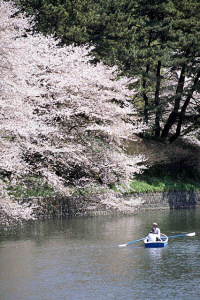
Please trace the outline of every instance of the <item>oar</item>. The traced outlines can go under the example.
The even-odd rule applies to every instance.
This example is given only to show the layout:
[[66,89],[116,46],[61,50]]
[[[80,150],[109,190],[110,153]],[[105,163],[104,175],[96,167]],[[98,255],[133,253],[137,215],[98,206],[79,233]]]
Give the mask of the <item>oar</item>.
[[190,233],[178,235],[170,236],[167,237],[169,238],[182,237],[187,236],[191,237],[196,235],[196,233],[194,232]]
[[126,244],[117,245],[120,247],[124,247],[137,242],[144,240],[144,238],[142,238],[128,243]]

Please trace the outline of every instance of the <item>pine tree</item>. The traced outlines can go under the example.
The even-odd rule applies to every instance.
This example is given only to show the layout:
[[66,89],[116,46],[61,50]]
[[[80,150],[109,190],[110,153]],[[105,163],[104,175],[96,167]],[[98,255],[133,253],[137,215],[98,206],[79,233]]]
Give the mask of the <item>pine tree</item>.
[[[171,72],[175,70],[179,71],[180,73],[176,90],[174,97],[174,104],[173,109],[170,113],[162,132],[162,137],[166,139],[172,126],[177,122],[176,131],[169,140],[174,141],[181,133],[181,128],[183,124],[187,119],[199,125],[199,115],[198,111],[200,106],[199,92],[199,83],[200,67],[199,63],[200,49],[200,31],[199,33],[200,25],[200,2],[195,0],[189,2],[184,0],[185,1],[174,1],[177,14],[177,18],[172,27],[174,35],[173,45],[174,51],[172,54],[172,61]],[[185,132],[185,133],[189,133],[191,126],[186,124]],[[188,116],[186,116],[186,110],[189,108]]]
[[133,17],[135,20],[135,28],[133,36],[134,41],[131,59],[134,65],[131,69],[132,74],[139,77],[137,89],[138,94],[136,99],[142,97],[144,105],[144,116],[147,124],[149,121],[149,113],[154,120],[154,130],[155,136],[159,136],[161,131],[160,122],[162,109],[161,94],[163,75],[162,69],[165,68],[168,63],[169,56],[168,55],[167,42],[170,38],[170,29],[169,25],[174,15],[174,12],[171,6],[171,1],[155,0],[138,0],[133,10]]
[[198,0],[120,0],[104,0],[100,1],[94,0],[58,0],[28,1],[20,0],[19,2],[30,12],[35,14],[36,30],[42,30],[45,34],[54,33],[56,37],[61,38],[62,42],[67,44],[74,43],[79,45],[87,43],[95,45],[94,53],[97,61],[102,60],[110,65],[117,64],[120,68],[123,74],[135,79],[135,84],[130,86],[134,89],[134,103],[156,137],[169,138],[173,141],[182,134],[187,134],[192,130],[199,127],[199,101],[198,97],[199,87],[199,51],[200,5]]

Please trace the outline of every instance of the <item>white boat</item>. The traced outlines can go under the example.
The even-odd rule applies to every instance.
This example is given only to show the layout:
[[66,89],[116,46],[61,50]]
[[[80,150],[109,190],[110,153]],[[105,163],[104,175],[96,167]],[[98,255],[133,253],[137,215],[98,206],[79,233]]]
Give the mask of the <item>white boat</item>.
[[161,233],[160,235],[160,239],[162,240],[158,241],[149,241],[146,237],[144,240],[145,248],[158,248],[167,246],[168,242],[168,237],[166,235]]

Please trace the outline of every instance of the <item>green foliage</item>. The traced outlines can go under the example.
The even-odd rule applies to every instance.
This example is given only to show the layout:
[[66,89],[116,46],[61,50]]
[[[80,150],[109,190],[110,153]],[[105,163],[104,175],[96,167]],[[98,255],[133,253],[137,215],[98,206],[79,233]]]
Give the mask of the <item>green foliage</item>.
[[200,190],[200,184],[197,182],[190,180],[189,178],[182,182],[180,181],[171,180],[170,177],[166,177],[162,180],[158,178],[154,178],[154,180],[148,180],[150,183],[140,180],[135,180],[130,184],[130,188],[131,188],[130,192],[134,191],[135,192],[141,193],[158,192],[187,191],[191,191]]
[[189,169],[182,170],[174,165],[171,164],[167,165],[158,165],[151,168],[147,170],[141,175],[137,175],[135,179],[131,182],[130,187],[133,191],[138,192],[157,192],[180,191],[189,191],[200,190],[200,176],[195,170]]
[[135,176],[135,177],[131,182],[129,188],[121,184],[117,185],[110,185],[109,188],[115,192],[119,192],[123,194],[139,193],[162,192],[168,192],[191,191],[200,190],[200,174],[193,168],[189,166],[185,167],[177,162],[178,163],[161,164],[157,164],[146,170],[145,170],[143,174],[139,174]]
[[[56,38],[61,39],[61,43],[70,44],[74,43],[79,45],[87,43],[95,45],[94,53],[97,60],[102,60],[108,64],[117,64],[123,73],[131,77],[137,77],[137,82],[131,87],[136,89],[137,93],[135,101],[137,107],[147,123],[151,123],[155,136],[169,137],[172,125],[176,125],[177,129],[171,140],[172,141],[180,136],[183,125],[187,125],[183,134],[199,128],[199,113],[194,113],[186,118],[185,114],[193,95],[199,88],[199,69],[200,9],[200,5],[198,0],[117,0],[104,0],[100,1],[92,0],[17,0],[22,9],[35,16],[35,30],[44,32],[46,34],[54,34]],[[169,103],[174,107],[168,119],[164,116]],[[191,79],[191,84],[181,87],[186,78]],[[183,76],[177,79],[175,85],[175,78],[181,69]],[[184,105],[181,110],[180,103],[184,100]],[[198,102],[196,111],[200,110]]]
[[[80,44],[89,42],[90,38],[90,26],[93,26],[93,22],[95,9],[95,3],[91,0],[56,0],[58,1],[50,0],[38,1],[30,0],[26,1],[22,0],[18,0],[18,5],[29,14],[34,16],[35,25],[34,27],[36,31],[41,31],[45,34],[52,34],[56,37],[62,40],[63,43],[68,44]],[[98,19],[98,16],[95,17]]]
[[7,190],[10,195],[16,197],[14,198],[18,198],[25,197],[23,198],[30,197],[40,197],[51,196],[55,195],[54,190],[44,179],[38,176],[29,176],[20,182],[20,181],[15,185],[8,185]]
[[72,196],[84,196],[86,197],[94,195],[101,194],[105,193],[107,190],[106,188],[101,186],[102,185],[95,185],[87,188],[83,187],[81,188],[77,188],[71,187]]

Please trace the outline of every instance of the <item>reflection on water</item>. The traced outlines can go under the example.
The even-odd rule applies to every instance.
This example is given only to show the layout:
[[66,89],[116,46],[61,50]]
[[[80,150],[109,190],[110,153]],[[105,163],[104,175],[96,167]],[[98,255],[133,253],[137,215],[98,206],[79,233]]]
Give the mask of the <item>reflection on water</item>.
[[[200,242],[200,210],[184,210],[182,211],[160,211],[143,212],[134,216],[108,216],[89,218],[82,218],[62,220],[51,220],[30,222],[6,232],[2,230],[0,238],[0,299],[4,300],[33,299],[142,299],[200,299],[200,270],[199,266],[200,256],[199,248]],[[196,231],[197,236],[192,238],[180,238],[170,239],[167,248],[145,249],[142,241],[128,247],[120,248],[116,246],[146,236],[153,222],[157,222],[162,232],[168,235]]]

